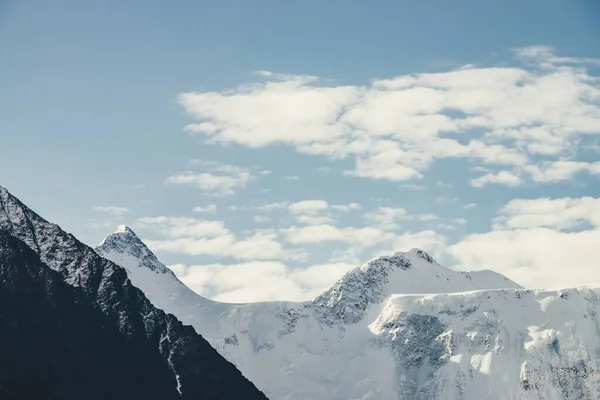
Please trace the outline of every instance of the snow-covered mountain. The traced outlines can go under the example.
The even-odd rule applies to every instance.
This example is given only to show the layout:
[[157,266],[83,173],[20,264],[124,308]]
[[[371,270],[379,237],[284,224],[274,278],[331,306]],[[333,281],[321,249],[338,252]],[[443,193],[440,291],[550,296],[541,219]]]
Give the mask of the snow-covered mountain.
[[[558,377],[567,370],[541,369],[527,357],[540,356],[528,342],[540,340],[538,336],[528,337],[529,314],[539,313],[538,320],[544,320],[536,300],[525,301],[541,294],[528,291],[501,275],[491,271],[459,272],[442,267],[426,253],[418,249],[374,259],[348,273],[311,302],[272,302],[245,304],[228,304],[213,302],[194,293],[182,283],[156,258],[130,228],[121,227],[96,249],[99,254],[125,267],[133,283],[145,292],[154,305],[176,315],[185,323],[191,324],[220,352],[272,399],[304,400],[309,399],[338,400],[355,399],[518,399],[563,398],[546,395],[552,390],[563,390]],[[529,374],[525,382],[538,382],[527,386],[521,377],[522,368]],[[562,316],[565,327],[555,325],[558,333],[570,323]],[[510,319],[520,321],[521,326],[505,323]],[[521,337],[523,342],[515,342],[513,337]]]
[[132,285],[125,270],[116,264],[99,256],[95,251],[28,208],[5,189],[0,186],[0,399],[132,399],[136,398],[183,399],[266,399],[264,395],[190,326],[185,326],[174,316],[154,307],[141,290]]
[[596,316],[600,310],[600,287],[583,287],[575,289],[551,290],[499,290],[422,296],[406,295],[392,296],[381,313],[370,327],[384,347],[391,348],[395,358],[402,368],[397,368],[396,386],[402,399],[545,399],[550,400],[569,399],[600,399],[600,324]]

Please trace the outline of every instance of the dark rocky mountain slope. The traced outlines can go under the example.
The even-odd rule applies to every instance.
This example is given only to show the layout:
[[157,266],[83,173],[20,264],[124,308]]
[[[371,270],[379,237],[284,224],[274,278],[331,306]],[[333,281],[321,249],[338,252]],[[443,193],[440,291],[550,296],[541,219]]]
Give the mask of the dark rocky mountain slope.
[[33,212],[6,190],[0,186],[0,398],[4,400],[17,399],[220,399],[267,399],[264,395],[231,364],[223,358],[191,326],[185,326],[171,314],[166,314],[152,305],[140,290],[131,284],[124,269],[98,255],[92,249]]

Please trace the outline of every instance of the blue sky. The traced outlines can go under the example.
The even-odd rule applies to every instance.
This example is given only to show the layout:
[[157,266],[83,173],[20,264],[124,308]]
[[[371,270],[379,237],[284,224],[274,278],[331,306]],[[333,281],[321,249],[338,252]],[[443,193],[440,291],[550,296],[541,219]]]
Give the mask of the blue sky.
[[422,246],[449,266],[464,269],[494,268],[525,285],[573,285],[600,280],[594,244],[600,242],[599,136],[600,6],[596,1],[466,1],[380,2],[180,1],[174,4],[156,1],[101,2],[0,0],[0,148],[0,182],[34,209],[93,246],[122,223],[130,225],[184,281],[201,294],[223,300],[300,299],[312,296],[345,271],[378,254]]

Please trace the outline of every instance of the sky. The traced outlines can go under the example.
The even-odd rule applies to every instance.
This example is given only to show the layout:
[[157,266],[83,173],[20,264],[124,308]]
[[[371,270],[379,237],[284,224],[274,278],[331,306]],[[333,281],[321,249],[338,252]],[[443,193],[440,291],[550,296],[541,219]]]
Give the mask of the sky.
[[526,287],[565,287],[600,281],[597,247],[600,242],[600,23],[600,3],[594,0],[420,1],[187,1],[71,1],[0,0],[0,183],[36,211],[93,247],[121,224],[129,225],[186,284],[203,296],[223,301],[309,300],[349,270],[378,255],[422,247],[446,267],[464,270],[494,269]]

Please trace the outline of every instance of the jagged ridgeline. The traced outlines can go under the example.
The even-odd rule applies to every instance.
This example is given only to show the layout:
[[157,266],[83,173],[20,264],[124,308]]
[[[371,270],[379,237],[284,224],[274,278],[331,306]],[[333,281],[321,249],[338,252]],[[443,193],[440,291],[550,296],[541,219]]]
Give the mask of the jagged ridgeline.
[[48,399],[65,400],[74,399],[267,399],[264,395],[190,326],[184,326],[177,318],[154,307],[141,291],[132,285],[123,268],[101,257],[93,250],[28,208],[5,189],[0,186],[0,399]]

